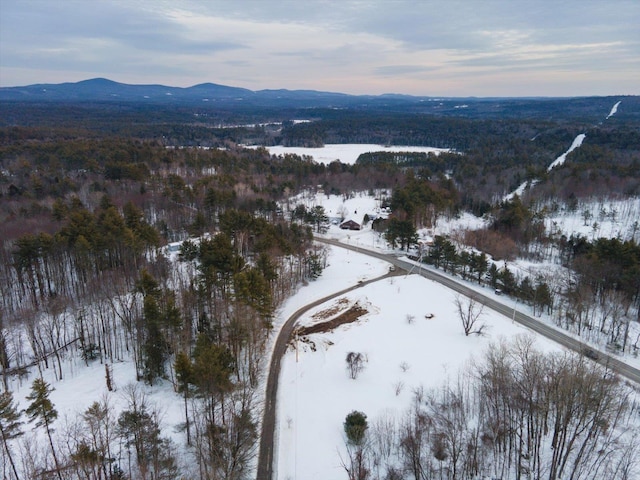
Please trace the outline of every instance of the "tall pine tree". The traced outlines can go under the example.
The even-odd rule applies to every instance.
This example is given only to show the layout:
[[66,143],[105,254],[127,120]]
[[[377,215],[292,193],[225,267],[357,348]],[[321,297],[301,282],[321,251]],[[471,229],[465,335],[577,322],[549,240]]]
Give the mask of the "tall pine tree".
[[34,379],[31,389],[31,393],[25,398],[31,402],[25,412],[29,418],[29,422],[35,422],[35,427],[38,428],[44,426],[48,438],[55,464],[58,478],[62,480],[60,466],[52,438],[52,434],[53,430],[51,426],[53,422],[57,419],[58,414],[51,401],[49,396],[53,389],[50,385],[41,378]]
[[9,444],[9,441],[18,437],[23,434],[20,427],[22,423],[20,420],[20,414],[16,406],[13,402],[13,397],[11,392],[7,391],[0,394],[0,433],[5,451],[16,480],[20,479],[14,462]]

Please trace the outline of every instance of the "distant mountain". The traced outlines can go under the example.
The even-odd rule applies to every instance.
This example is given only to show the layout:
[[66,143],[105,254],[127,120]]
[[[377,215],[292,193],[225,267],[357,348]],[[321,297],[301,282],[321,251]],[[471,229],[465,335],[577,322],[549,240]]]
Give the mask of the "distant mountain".
[[49,84],[39,84],[17,87],[0,87],[0,101],[75,102],[136,102],[190,104],[212,102],[244,102],[258,106],[285,106],[290,103],[298,106],[302,103],[312,107],[361,103],[363,99],[377,98],[368,96],[355,96],[346,94],[308,90],[288,90],[284,89],[256,91],[211,83],[204,83],[185,88],[153,84],[149,85],[134,85],[121,83],[103,78],[96,78],[73,83]]
[[105,103],[162,106],[177,105],[206,107],[217,109],[251,111],[266,109],[272,110],[309,109],[347,109],[365,111],[413,113],[474,118],[566,117],[599,119],[604,117],[614,103],[624,98],[620,115],[638,115],[638,109],[630,106],[637,103],[639,97],[516,98],[452,98],[403,95],[404,94],[358,95],[310,90],[269,89],[256,91],[211,83],[204,83],[185,88],[154,84],[146,85],[135,85],[120,83],[102,77],[73,83],[41,84],[17,87],[0,87],[0,102],[34,103]]
[[0,100],[33,101],[146,101],[179,101],[198,102],[214,99],[240,99],[249,97],[255,94],[250,90],[208,83],[201,84],[186,88],[174,87],[159,85],[133,85],[120,83],[102,78],[97,78],[74,83],[50,84],[39,84],[20,87],[0,87]]
[[414,97],[407,95],[352,95],[340,93],[309,90],[268,89],[256,91],[211,83],[204,83],[185,88],[160,85],[135,85],[120,83],[102,77],[73,83],[51,84],[40,84],[17,87],[0,87],[0,101],[35,102],[112,102],[116,103],[129,102],[139,103],[201,105],[213,102],[222,103],[227,107],[235,105],[244,105],[256,107],[292,107],[297,108],[370,106],[373,102],[379,106],[415,104],[428,97]]

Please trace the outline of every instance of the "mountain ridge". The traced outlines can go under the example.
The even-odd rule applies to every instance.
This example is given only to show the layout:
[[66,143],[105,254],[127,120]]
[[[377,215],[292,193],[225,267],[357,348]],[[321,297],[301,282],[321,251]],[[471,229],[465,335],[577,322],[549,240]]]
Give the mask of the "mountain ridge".
[[176,87],[157,84],[126,84],[100,77],[80,81],[55,84],[37,84],[14,87],[0,87],[0,99],[6,112],[12,111],[8,123],[13,124],[27,105],[45,107],[67,104],[102,109],[118,105],[128,105],[134,108],[182,108],[211,111],[243,112],[254,116],[259,111],[285,111],[303,116],[313,109],[325,109],[328,113],[344,109],[354,112],[372,112],[402,114],[421,114],[475,118],[510,118],[533,117],[553,119],[561,117],[591,119],[588,121],[600,121],[615,102],[623,100],[621,111],[616,115],[638,117],[640,97],[626,96],[594,97],[475,97],[415,96],[398,93],[387,93],[379,95],[360,95],[312,90],[265,89],[255,90],[207,82],[187,87]]
[[[197,101],[261,99],[265,100],[284,99],[334,100],[338,101],[353,100],[369,100],[415,102],[429,100],[450,99],[475,101],[486,100],[490,98],[468,96],[462,97],[421,96],[398,93],[386,93],[378,95],[362,94],[351,94],[310,89],[286,89],[282,88],[254,90],[208,82],[201,83],[186,87],[178,87],[159,84],[130,84],[118,82],[104,77],[97,77],[76,82],[50,83],[40,83],[22,86],[0,87],[0,100],[31,101],[101,101],[126,100],[130,101],[159,100],[167,101],[167,97],[175,97],[169,100]],[[561,97],[526,97],[540,99]],[[506,98],[520,98],[518,97],[502,97]]]

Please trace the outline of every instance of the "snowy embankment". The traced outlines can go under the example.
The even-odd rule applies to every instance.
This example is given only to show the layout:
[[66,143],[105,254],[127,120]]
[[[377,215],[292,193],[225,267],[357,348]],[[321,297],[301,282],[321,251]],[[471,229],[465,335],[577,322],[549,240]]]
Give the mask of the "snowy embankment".
[[[361,154],[371,152],[418,152],[438,154],[444,152],[449,152],[449,149],[445,149],[432,147],[412,146],[386,146],[371,144],[328,144],[318,148],[295,147],[273,146],[264,147],[273,155],[277,155],[294,154],[300,156],[308,156],[313,158],[316,163],[328,164],[337,160],[344,164],[354,164]],[[248,146],[244,148],[260,148],[257,146]]]
[[[279,331],[283,323],[297,310],[319,299],[354,285],[361,281],[369,280],[383,275],[388,272],[390,263],[370,257],[339,249],[345,255],[339,256],[333,255],[329,256],[327,266],[319,278],[302,287],[280,307],[276,313],[273,323],[275,332]],[[272,351],[276,335],[270,338],[267,350]]]

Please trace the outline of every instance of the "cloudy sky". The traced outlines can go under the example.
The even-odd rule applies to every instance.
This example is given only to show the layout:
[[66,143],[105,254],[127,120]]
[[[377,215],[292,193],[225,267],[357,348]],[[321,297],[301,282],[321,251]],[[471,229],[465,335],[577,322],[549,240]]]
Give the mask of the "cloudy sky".
[[311,89],[360,94],[403,93],[419,95],[476,96],[563,96],[640,94],[640,0],[171,0],[0,0],[0,86],[54,83],[102,77],[126,83],[184,86],[210,82],[258,90],[268,88]]

